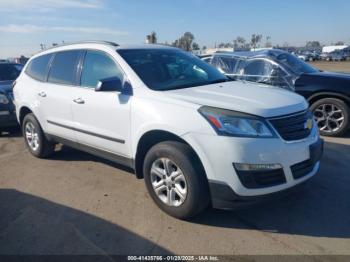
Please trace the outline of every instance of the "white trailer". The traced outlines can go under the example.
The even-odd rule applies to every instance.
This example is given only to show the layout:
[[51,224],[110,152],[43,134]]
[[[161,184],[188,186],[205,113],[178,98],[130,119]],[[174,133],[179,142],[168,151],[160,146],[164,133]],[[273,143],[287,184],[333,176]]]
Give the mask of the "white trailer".
[[322,52],[325,53],[329,53],[333,52],[337,50],[342,50],[348,47],[349,46],[343,45],[339,45],[335,46],[325,46],[322,48]]

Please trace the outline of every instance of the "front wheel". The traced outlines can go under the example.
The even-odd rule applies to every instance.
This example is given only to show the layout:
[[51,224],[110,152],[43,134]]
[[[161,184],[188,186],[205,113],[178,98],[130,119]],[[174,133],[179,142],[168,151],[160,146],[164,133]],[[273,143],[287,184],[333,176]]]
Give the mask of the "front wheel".
[[169,141],[160,143],[151,148],[145,158],[143,170],[145,182],[147,189],[154,202],[164,211],[171,216],[181,219],[188,219],[193,217],[206,208],[209,204],[209,191],[206,177],[203,168],[200,163],[198,158],[193,151],[188,145],[178,142]]
[[350,112],[349,108],[346,103],[339,99],[333,98],[324,98],[326,99],[321,99],[313,103],[310,108],[313,113],[319,129],[321,135],[328,136],[340,136],[344,135],[347,131],[349,127],[349,120]]

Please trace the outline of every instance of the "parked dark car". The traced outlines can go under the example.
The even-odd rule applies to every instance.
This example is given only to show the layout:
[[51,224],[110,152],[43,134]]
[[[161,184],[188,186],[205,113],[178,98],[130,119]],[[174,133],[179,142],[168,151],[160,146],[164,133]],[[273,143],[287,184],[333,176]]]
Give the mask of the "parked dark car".
[[230,77],[239,80],[255,82],[276,86],[297,92],[308,100],[321,134],[329,136],[340,136],[344,134],[349,127],[350,108],[350,75],[330,72],[325,72],[317,69],[297,58],[296,56],[281,50],[273,49],[254,52],[235,52],[222,54],[218,53],[213,56],[210,63]]
[[13,102],[13,98],[12,87],[13,83],[20,73],[24,65],[12,63],[0,63],[0,135],[4,131],[10,130],[18,125],[16,118],[15,109]]

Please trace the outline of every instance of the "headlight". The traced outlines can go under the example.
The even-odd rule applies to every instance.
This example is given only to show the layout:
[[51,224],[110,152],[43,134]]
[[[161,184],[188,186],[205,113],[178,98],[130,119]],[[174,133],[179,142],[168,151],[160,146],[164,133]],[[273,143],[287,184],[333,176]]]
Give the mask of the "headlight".
[[227,136],[248,137],[261,137],[268,138],[275,137],[273,130],[269,127],[265,120],[256,116],[251,115],[233,111],[227,110],[204,106],[199,109],[199,111],[206,119],[212,126],[219,135]]
[[0,104],[8,104],[9,102],[8,98],[3,94],[0,94]]

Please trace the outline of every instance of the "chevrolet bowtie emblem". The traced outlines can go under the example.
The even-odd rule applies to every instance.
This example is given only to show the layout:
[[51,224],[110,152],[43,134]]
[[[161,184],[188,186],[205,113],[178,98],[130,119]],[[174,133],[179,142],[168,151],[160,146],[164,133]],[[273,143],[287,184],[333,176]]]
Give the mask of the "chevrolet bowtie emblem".
[[313,120],[312,119],[308,119],[305,124],[304,127],[306,129],[307,129],[311,130],[313,125]]

